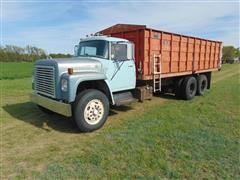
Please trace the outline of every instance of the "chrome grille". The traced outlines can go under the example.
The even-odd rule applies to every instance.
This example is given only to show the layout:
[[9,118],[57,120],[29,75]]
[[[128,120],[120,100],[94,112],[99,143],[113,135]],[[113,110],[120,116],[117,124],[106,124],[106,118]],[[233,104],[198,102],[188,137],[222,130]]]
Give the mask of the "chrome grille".
[[54,98],[55,96],[55,88],[54,71],[54,67],[46,66],[36,66],[35,71],[35,88],[36,92],[44,95],[49,96]]

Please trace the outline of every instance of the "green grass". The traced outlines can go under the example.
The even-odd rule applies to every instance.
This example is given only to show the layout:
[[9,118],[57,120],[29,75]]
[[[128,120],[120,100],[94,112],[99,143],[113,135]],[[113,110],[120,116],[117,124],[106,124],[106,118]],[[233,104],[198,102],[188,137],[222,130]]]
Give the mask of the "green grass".
[[106,177],[110,179],[135,178],[144,179],[175,178],[184,179],[239,179],[240,171],[239,153],[240,149],[239,143],[240,133],[240,96],[239,65],[225,65],[220,72],[214,72],[212,88],[205,96],[195,98],[191,101],[176,100],[170,96],[154,97],[152,101],[147,101],[143,103],[136,103],[129,107],[124,107],[112,110],[109,119],[103,128],[96,132],[85,134],[79,133],[73,121],[57,115],[49,116],[42,113],[32,104],[28,101],[27,94],[30,90],[31,78],[11,80],[1,80],[0,86],[4,89],[2,104],[3,118],[2,125],[3,139],[2,143],[3,161],[2,165],[3,178],[30,179],[34,178],[39,179],[100,179]]
[[33,63],[25,62],[0,62],[0,69],[1,67],[0,76],[0,80],[5,79],[18,79],[22,78],[31,77],[32,75],[32,73]]

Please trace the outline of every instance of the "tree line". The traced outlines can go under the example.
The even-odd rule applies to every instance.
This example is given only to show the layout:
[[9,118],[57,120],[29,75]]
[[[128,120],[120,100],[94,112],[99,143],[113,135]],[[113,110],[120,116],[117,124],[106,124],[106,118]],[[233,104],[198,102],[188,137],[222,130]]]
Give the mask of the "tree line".
[[69,54],[64,54],[60,53],[54,54],[55,53],[47,54],[43,49],[33,46],[27,45],[27,46],[23,48],[18,46],[12,45],[6,45],[4,46],[0,46],[0,62],[31,62],[35,61],[39,59],[54,58],[60,58],[71,57],[71,55]]
[[225,63],[232,63],[234,61],[239,62],[240,60],[240,48],[236,48],[233,46],[224,46],[222,50],[222,61]]

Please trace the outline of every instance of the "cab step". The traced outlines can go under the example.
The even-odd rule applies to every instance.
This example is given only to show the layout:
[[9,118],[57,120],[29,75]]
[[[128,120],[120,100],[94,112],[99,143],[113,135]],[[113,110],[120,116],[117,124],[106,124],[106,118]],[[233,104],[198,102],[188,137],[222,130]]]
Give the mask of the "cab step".
[[113,96],[115,103],[116,106],[127,105],[133,102],[135,102],[139,100],[135,98],[134,98],[131,92],[121,92],[123,93],[118,93],[113,95]]

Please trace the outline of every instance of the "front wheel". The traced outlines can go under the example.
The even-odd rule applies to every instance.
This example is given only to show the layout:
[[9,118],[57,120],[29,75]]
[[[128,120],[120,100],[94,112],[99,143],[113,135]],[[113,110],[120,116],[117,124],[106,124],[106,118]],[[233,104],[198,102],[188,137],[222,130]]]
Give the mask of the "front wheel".
[[92,89],[87,89],[78,95],[74,104],[74,110],[73,115],[74,113],[74,118],[79,128],[82,132],[88,132],[96,130],[102,127],[104,124],[108,116],[109,110],[109,103],[108,99],[105,94],[100,91]]

